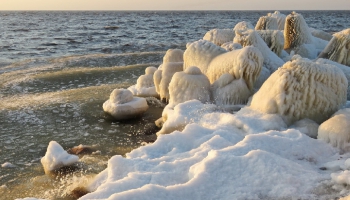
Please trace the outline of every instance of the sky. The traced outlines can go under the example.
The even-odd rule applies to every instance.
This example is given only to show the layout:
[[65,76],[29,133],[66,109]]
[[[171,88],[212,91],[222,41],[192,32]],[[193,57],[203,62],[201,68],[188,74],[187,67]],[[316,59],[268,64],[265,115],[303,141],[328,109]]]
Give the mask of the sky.
[[350,0],[0,0],[0,10],[350,10]]

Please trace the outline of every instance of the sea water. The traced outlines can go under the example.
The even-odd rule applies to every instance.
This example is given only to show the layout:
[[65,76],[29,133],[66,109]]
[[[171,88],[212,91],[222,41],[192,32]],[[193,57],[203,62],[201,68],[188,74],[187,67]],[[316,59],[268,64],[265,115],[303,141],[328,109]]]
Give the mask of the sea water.
[[[151,11],[138,12],[122,11],[54,12],[36,11],[1,11],[0,16],[0,164],[11,162],[15,168],[0,168],[0,199],[12,199],[31,196],[39,198],[56,199],[75,199],[69,195],[70,190],[78,183],[84,184],[91,177],[106,168],[108,158],[116,154],[123,155],[131,150],[156,139],[155,134],[149,134],[145,127],[160,117],[164,104],[156,99],[147,98],[151,107],[142,118],[120,122],[115,121],[102,111],[102,105],[114,88],[126,88],[136,83],[137,77],[143,74],[146,67],[159,65],[166,50],[170,48],[185,49],[186,43],[201,39],[208,30],[215,28],[233,28],[235,24],[241,21],[248,21],[255,25],[260,16],[266,15],[269,11]],[[82,144],[93,146],[97,153],[92,155],[87,155],[81,158],[83,165],[82,170],[68,177],[53,179],[45,175],[39,159],[45,154],[48,143],[54,139],[66,149]],[[350,27],[350,11],[299,11],[304,17],[310,27],[333,33]],[[291,11],[280,11],[287,15]]]

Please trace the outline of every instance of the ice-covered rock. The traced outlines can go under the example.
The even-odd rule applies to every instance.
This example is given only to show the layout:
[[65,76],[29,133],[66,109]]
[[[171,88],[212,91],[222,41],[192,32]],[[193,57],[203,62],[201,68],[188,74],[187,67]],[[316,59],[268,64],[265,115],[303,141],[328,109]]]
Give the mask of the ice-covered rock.
[[259,50],[254,47],[248,46],[241,49],[228,52],[219,55],[214,58],[210,63],[206,72],[206,74],[209,79],[210,83],[214,83],[222,74],[228,73],[232,75],[236,79],[243,79],[250,90],[252,90],[254,84],[260,73],[263,62],[263,56]]
[[129,90],[125,89],[116,89],[112,91],[112,92],[109,99],[103,104],[103,110],[107,113],[108,113],[112,116],[117,120],[123,120],[137,117],[141,115],[148,110],[148,105],[146,99],[139,97],[134,97],[132,93]]
[[346,101],[346,95],[348,82],[343,72],[333,65],[321,64],[315,63],[307,59],[296,56],[293,61],[288,62],[271,75],[265,82],[257,93],[256,92],[252,98],[250,107],[265,113],[276,113],[281,115],[288,125],[303,118],[308,118],[315,121],[317,123],[321,123],[327,119],[344,105]]
[[219,55],[228,52],[223,48],[218,46],[211,42],[204,40],[200,40],[192,43],[187,43],[187,48],[184,53],[184,70],[190,67],[194,66],[198,67],[201,71],[202,73],[206,74],[208,68],[210,63],[215,57]]
[[178,105],[176,104],[182,103],[189,100],[196,99],[204,103],[210,102],[210,83],[208,79],[201,71],[198,67],[192,66],[181,72],[176,72],[173,76],[169,85],[169,91],[170,97],[169,104],[173,106]]
[[350,124],[350,108],[345,108],[347,109],[342,109],[335,113],[331,118],[324,122],[319,126],[318,132],[318,136],[317,138],[329,143],[335,147],[339,148],[342,152],[349,152],[350,150],[350,128],[349,130]]
[[278,26],[278,30],[284,30],[285,23],[286,17],[286,15],[282,14],[278,11],[276,11],[273,13],[267,15],[273,17],[277,19]]
[[246,83],[243,78],[235,79],[231,74],[227,73],[221,75],[219,79],[218,79],[213,83],[211,87],[212,93],[212,98],[216,105],[226,108],[228,108],[233,105],[239,104],[243,104],[247,103],[249,97],[251,96],[252,92],[248,87]]
[[278,25],[277,18],[268,16],[264,16],[260,17],[255,27],[255,30],[278,30]]
[[51,141],[48,146],[47,149],[45,156],[41,159],[41,163],[43,166],[45,173],[50,175],[50,174],[54,173],[64,167],[68,167],[78,162],[79,161],[79,157],[75,155],[68,154],[56,141]]
[[249,29],[254,29],[254,27],[251,23],[246,21],[242,21],[242,22],[237,23],[233,29],[235,32],[238,31],[245,31]]
[[240,43],[243,47],[249,46],[253,46],[259,49],[262,54],[264,58],[263,62],[264,64],[263,66],[270,70],[270,73],[272,73],[282,66],[285,62],[280,58],[273,52],[270,49],[262,38],[257,32],[257,31],[252,30],[248,30],[243,32],[237,31],[236,30],[236,35],[234,39],[234,42]]
[[228,42],[232,41],[235,35],[235,33],[233,29],[213,29],[209,31],[204,35],[203,40],[206,40],[211,42],[219,46],[220,46],[225,43]]
[[350,67],[350,28],[349,28],[334,34],[333,33],[333,37],[325,48],[321,53],[318,58],[326,58],[328,59]]
[[279,57],[281,57],[283,48],[284,48],[284,37],[282,32],[278,30],[260,30],[256,31],[261,37],[270,49],[273,52]]
[[137,80],[137,81],[136,85],[131,86],[127,89],[129,90],[134,94],[132,95],[143,97],[159,97],[158,92],[157,94],[156,89],[154,83],[153,76],[157,69],[156,67],[147,67],[145,71],[145,74],[140,76]]
[[312,120],[307,118],[305,118],[295,122],[290,128],[292,128],[300,131],[300,132],[305,134],[312,138],[317,138],[318,132],[319,124],[318,124]]
[[16,168],[17,166],[9,162],[6,162],[2,164],[1,167],[4,168]]
[[184,51],[180,49],[168,49],[163,58],[163,63],[174,62],[183,62],[183,57]]
[[232,42],[227,42],[223,44],[220,46],[226,50],[226,51],[230,51],[234,50],[241,49],[243,48],[241,44]]
[[161,80],[159,84],[159,93],[160,97],[163,101],[164,98],[168,102],[170,97],[169,92],[169,87],[170,81],[171,81],[173,76],[176,72],[180,72],[183,71],[183,62],[171,62],[167,63],[163,63],[161,72],[162,70]]

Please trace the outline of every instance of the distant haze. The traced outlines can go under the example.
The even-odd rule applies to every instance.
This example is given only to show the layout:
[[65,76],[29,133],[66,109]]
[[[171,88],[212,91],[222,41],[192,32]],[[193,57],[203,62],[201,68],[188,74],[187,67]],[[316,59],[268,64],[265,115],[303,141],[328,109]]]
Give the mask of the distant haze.
[[241,1],[237,0],[0,0],[0,10],[350,10],[350,0],[245,0]]

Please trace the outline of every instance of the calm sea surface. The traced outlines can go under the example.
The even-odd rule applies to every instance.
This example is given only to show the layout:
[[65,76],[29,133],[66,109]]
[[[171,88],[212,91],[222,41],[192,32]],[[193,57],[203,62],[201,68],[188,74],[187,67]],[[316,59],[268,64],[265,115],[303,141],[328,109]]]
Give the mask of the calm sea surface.
[[[137,77],[143,74],[146,67],[159,65],[166,50],[170,48],[185,49],[186,43],[201,39],[208,30],[215,28],[233,28],[239,21],[248,21],[255,25],[260,16],[266,15],[269,11],[181,11],[111,12],[92,11],[86,12],[48,12],[42,11],[14,12],[0,11],[0,164],[11,162],[16,168],[0,168],[0,199],[11,199],[30,196],[39,198],[56,199],[74,199],[66,193],[78,182],[86,181],[89,177],[105,168],[108,158],[116,154],[123,155],[146,142],[154,141],[156,137],[145,132],[145,127],[160,117],[163,105],[157,99],[147,99],[152,107],[143,118],[125,122],[116,122],[103,112],[102,105],[108,98],[111,91],[116,88],[125,88],[136,83]],[[45,176],[39,160],[45,154],[48,143],[54,139],[66,149],[81,144],[94,146],[101,153],[82,157],[83,171],[70,177],[62,179],[52,179]],[[299,11],[304,17],[310,27],[333,33],[350,27],[350,11]],[[291,11],[280,11],[287,15]]]

